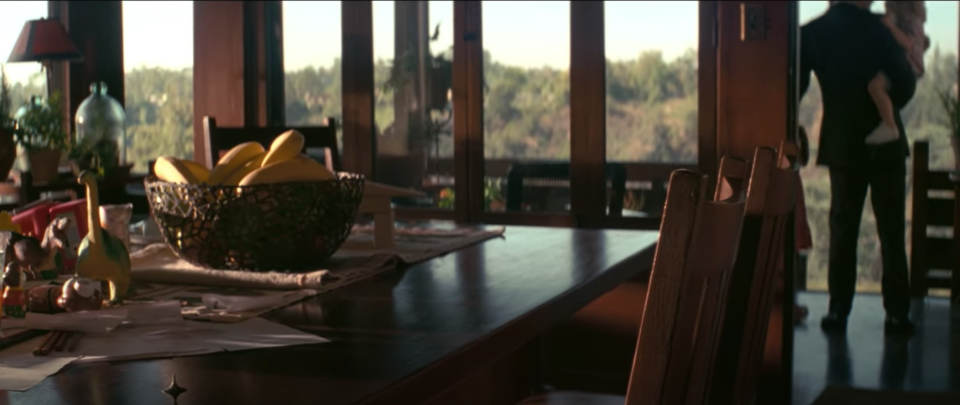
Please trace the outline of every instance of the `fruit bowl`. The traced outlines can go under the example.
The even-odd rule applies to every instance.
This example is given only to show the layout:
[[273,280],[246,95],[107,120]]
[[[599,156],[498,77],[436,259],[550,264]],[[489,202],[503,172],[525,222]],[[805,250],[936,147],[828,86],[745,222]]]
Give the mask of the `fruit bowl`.
[[288,271],[315,270],[341,246],[352,229],[363,194],[364,179],[360,174],[338,173],[334,180],[264,184],[245,186],[171,183],[159,180],[153,175],[144,180],[148,202],[165,241],[178,256],[193,264],[211,269],[259,271]]

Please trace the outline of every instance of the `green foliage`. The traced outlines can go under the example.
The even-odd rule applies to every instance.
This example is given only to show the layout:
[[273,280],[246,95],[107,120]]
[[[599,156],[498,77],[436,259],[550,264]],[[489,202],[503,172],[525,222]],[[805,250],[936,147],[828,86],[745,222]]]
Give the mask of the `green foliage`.
[[955,94],[954,90],[944,90],[939,93],[944,111],[948,118],[949,128],[953,137],[960,137],[960,100]]
[[126,96],[125,109],[127,120],[127,161],[135,163],[134,170],[138,172],[148,171],[147,162],[161,156],[171,156],[193,160],[194,133],[193,100],[193,78],[192,69],[174,70],[156,67],[134,69],[126,74],[125,86]]
[[80,170],[90,169],[95,171],[102,177],[105,171],[105,169],[116,168],[119,156],[119,153],[116,142],[110,139],[106,139],[102,138],[94,140],[86,137],[71,148],[67,159],[75,160]]
[[10,86],[8,82],[4,65],[0,63],[0,129],[13,129],[14,123],[11,113],[13,104],[12,103]]
[[16,142],[26,150],[37,149],[51,149],[68,150],[68,138],[64,128],[62,111],[61,96],[60,92],[55,92],[47,100],[46,104],[40,103],[26,105],[23,114],[17,117],[17,127],[14,132]]

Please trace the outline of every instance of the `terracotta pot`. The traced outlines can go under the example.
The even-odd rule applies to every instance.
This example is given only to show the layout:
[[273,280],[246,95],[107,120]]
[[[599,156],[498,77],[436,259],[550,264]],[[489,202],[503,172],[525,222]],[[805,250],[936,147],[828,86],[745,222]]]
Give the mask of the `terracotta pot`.
[[17,149],[13,137],[13,133],[2,128],[0,128],[0,181],[5,181],[9,176],[9,174],[16,160],[17,154]]
[[30,165],[30,169],[33,179],[34,185],[48,184],[57,180],[61,154],[61,150],[49,149],[33,149],[28,152],[28,156]]

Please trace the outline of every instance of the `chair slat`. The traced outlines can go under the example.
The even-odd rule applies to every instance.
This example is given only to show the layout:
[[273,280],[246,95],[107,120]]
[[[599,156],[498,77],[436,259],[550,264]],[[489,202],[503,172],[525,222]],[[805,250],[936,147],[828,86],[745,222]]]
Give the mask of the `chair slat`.
[[203,162],[208,168],[212,168],[219,159],[222,153],[237,145],[247,142],[258,142],[268,149],[275,138],[290,129],[298,131],[303,135],[305,140],[304,149],[321,148],[325,149],[325,156],[327,167],[333,171],[343,170],[337,140],[336,121],[332,118],[326,118],[326,126],[301,127],[221,127],[217,125],[215,117],[204,117],[204,141],[207,153],[207,162]]
[[711,201],[706,198],[707,177],[685,170],[677,170],[671,176],[660,232],[660,239],[656,252],[626,400],[627,405],[691,404],[703,402],[710,377],[722,320],[729,276],[734,266],[745,204],[743,198],[735,195],[724,201]]

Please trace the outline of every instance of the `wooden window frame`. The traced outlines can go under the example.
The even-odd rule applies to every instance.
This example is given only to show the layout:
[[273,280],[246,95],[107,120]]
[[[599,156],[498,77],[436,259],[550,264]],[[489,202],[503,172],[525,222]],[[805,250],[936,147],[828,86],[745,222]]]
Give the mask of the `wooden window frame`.
[[[656,229],[660,218],[616,218],[605,215],[604,165],[606,161],[606,146],[604,2],[571,1],[570,83],[571,101],[571,208],[569,212],[541,213],[487,212],[483,204],[483,180],[489,164],[505,165],[484,159],[482,42],[482,1],[454,1],[453,105],[459,116],[454,122],[454,157],[452,165],[458,202],[453,209],[397,208],[398,218],[454,220],[461,223],[477,223],[599,228]],[[373,13],[371,1],[341,2],[342,37],[343,159],[345,169],[375,180],[377,148],[374,130],[374,100]],[[277,1],[253,1],[243,5],[242,34],[238,37],[245,51],[229,63],[243,65],[243,83],[228,90],[242,102],[238,109],[230,110],[240,124],[251,125],[283,124],[284,95],[281,3]],[[699,8],[698,82],[699,86],[698,165],[628,163],[628,173],[655,173],[659,176],[675,168],[694,168],[706,173],[715,173],[717,162],[717,74],[716,51],[717,1],[700,1]],[[123,101],[123,70],[122,29],[118,30],[119,40],[108,41],[106,48],[98,42],[99,72],[83,72],[111,82],[111,94]],[[197,52],[212,25],[199,25],[195,14],[194,38],[195,50],[194,74],[196,78],[213,61]],[[88,67],[73,63],[53,86],[70,87],[71,112],[86,95],[68,82]],[[79,17],[65,1],[50,1],[51,17],[60,12],[65,23]],[[204,101],[203,90],[195,87],[195,110],[208,111],[211,100]],[[103,35],[122,26],[122,24],[99,24],[102,33],[70,33],[74,35]],[[200,134],[195,111],[195,145]],[[195,154],[202,154],[202,144]]]

